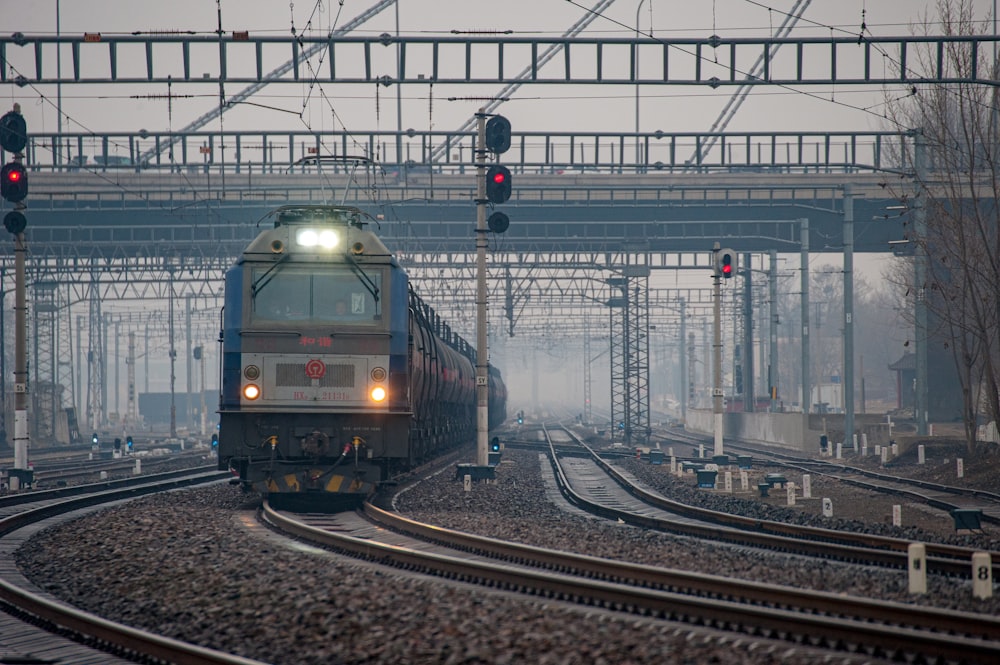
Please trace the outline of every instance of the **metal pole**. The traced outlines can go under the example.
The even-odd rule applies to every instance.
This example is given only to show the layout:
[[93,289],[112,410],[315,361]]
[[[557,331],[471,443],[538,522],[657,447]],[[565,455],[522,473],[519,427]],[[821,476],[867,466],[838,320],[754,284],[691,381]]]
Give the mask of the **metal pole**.
[[121,320],[115,322],[114,327],[115,334],[114,349],[114,401],[116,417],[120,423],[124,421],[122,413],[120,409],[120,335]]
[[[640,112],[639,108],[640,98],[639,69],[639,49],[637,44],[635,48],[635,76],[636,80],[635,89],[635,122],[636,144],[636,166],[637,172],[641,161],[641,148],[639,135],[640,123]],[[639,14],[643,5],[646,0],[640,0],[637,6],[636,14],[635,33],[636,40],[640,38],[639,25]]]
[[173,270],[169,270],[169,294],[168,292],[169,311],[168,333],[169,337],[170,387],[170,434],[171,438],[177,438],[176,417],[175,390],[176,377],[175,372],[176,351],[175,346],[174,315],[174,297]]
[[[61,69],[61,43],[57,43],[57,49],[56,56],[58,81],[57,86],[57,137],[54,149],[55,164],[61,166],[62,162],[62,119],[63,121],[61,84],[62,80]],[[60,0],[56,0],[56,31],[57,41],[61,36],[61,23]]]
[[[916,196],[914,200],[914,233],[916,237],[914,260],[914,278],[915,300],[914,306],[915,332],[914,346],[916,379],[915,406],[915,416],[918,435],[924,436],[928,435],[928,365],[927,348],[928,312],[926,298],[926,280],[928,261],[928,255],[926,249],[926,209],[923,202],[927,196]],[[927,181],[925,136],[921,130],[917,130],[915,138],[914,157],[917,185],[921,188]]]
[[6,336],[2,334],[5,329],[6,289],[6,269],[0,269],[0,314],[0,446],[6,447],[8,445],[7,432],[6,407]]
[[688,352],[686,352],[685,345],[687,341],[687,323],[686,302],[684,298],[680,298],[680,332],[679,347],[680,351],[679,356],[681,381],[679,383],[680,418],[682,422],[686,422],[688,406],[688,399],[691,382],[689,376]]
[[477,209],[476,242],[477,294],[476,298],[477,314],[476,394],[477,398],[477,466],[486,466],[488,462],[488,369],[487,324],[486,256],[487,238],[485,176],[486,170],[485,159],[486,155],[485,132],[486,117],[483,108],[477,115],[477,128],[478,132],[476,158],[477,178]]
[[743,326],[742,354],[741,358],[742,366],[743,410],[748,413],[756,411],[754,384],[755,367],[754,362],[754,330],[753,285],[751,265],[751,253],[746,252],[743,254],[744,268],[743,272],[744,280]]
[[714,290],[713,307],[714,311],[713,322],[713,387],[712,392],[713,400],[714,436],[714,455],[723,455],[723,401],[722,378],[722,351],[721,328],[721,276],[718,269],[718,263],[719,243],[715,243],[713,251],[713,276]]
[[206,412],[205,385],[206,347],[202,346],[200,364],[201,368],[200,405],[200,433],[203,438],[206,434],[207,417]]
[[82,321],[83,317],[77,314],[76,344],[77,352],[77,363],[76,385],[75,404],[78,423],[82,422],[82,416],[85,412],[84,407],[84,398],[81,384],[83,372],[82,366],[82,362],[84,355],[82,349],[82,333],[83,325]]
[[[28,375],[27,365],[26,326],[27,321],[26,306],[25,264],[26,248],[24,232],[15,235],[15,276],[16,280],[15,291],[15,370],[14,374],[15,390],[14,457],[14,469],[27,469],[29,440],[27,407],[28,401],[27,383]],[[13,476],[10,480],[12,490],[19,489],[19,479]]]
[[186,414],[184,419],[185,427],[193,427],[193,422],[192,418],[194,413],[193,398],[193,358],[192,325],[191,294],[185,294],[185,356],[186,388]]
[[802,412],[807,415],[810,411],[811,400],[810,353],[809,289],[809,222],[806,217],[800,220],[801,227],[800,254],[801,315],[801,327],[802,331],[801,354],[802,390],[801,399]]
[[770,299],[770,317],[771,323],[769,333],[768,376],[768,387],[770,398],[770,412],[776,412],[779,380],[778,347],[778,327],[779,321],[777,297],[777,249],[770,249],[770,259],[769,289]]
[[843,355],[844,373],[843,382],[845,417],[844,445],[857,449],[855,437],[854,370],[854,346],[853,323],[854,297],[853,269],[854,247],[854,222],[853,189],[851,184],[844,184],[844,222],[843,226],[844,246],[844,302]]

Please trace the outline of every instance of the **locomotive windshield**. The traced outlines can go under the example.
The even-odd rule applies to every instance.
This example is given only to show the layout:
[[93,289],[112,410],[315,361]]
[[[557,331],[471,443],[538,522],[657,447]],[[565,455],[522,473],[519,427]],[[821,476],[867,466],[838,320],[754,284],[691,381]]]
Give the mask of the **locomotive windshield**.
[[337,323],[355,325],[373,325],[381,321],[381,298],[375,298],[382,290],[382,275],[380,271],[368,271],[363,278],[349,268],[312,266],[306,267],[281,266],[267,274],[268,269],[262,267],[253,271],[251,284],[259,284],[252,299],[251,322],[276,322]]

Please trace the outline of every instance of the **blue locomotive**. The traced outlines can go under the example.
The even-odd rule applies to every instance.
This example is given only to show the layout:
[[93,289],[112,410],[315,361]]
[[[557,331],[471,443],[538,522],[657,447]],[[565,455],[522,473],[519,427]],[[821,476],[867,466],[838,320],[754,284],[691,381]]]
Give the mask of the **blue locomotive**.
[[[286,206],[273,211],[274,227],[260,232],[226,274],[222,337],[222,370],[218,453],[220,469],[230,468],[248,488],[252,486],[273,499],[319,497],[353,500],[369,495],[383,481],[458,444],[476,439],[475,351],[437,316],[411,288],[407,275],[376,234],[367,228],[365,214],[355,207],[323,206]],[[498,370],[489,367],[489,428],[496,427],[506,419],[506,390]]]

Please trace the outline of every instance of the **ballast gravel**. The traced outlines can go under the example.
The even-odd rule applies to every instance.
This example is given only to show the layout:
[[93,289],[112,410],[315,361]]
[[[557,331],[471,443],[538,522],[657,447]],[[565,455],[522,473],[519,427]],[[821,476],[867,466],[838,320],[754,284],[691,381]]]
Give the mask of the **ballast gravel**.
[[[433,579],[380,568],[282,539],[255,521],[255,498],[227,484],[142,498],[44,530],[16,552],[18,566],[35,584],[79,607],[116,621],[204,646],[278,665],[376,663],[703,664],[849,664],[882,662],[859,655],[835,654],[752,637],[618,615]],[[507,450],[495,485],[478,484],[468,493],[451,469],[423,479],[398,497],[397,508],[411,517],[448,527],[554,548],[619,559],[857,595],[911,602],[905,572],[879,570],[728,547],[619,525],[569,512],[549,490],[537,452]],[[967,583],[930,577],[930,593],[914,601],[990,614],[1000,613],[998,600],[974,601]]]

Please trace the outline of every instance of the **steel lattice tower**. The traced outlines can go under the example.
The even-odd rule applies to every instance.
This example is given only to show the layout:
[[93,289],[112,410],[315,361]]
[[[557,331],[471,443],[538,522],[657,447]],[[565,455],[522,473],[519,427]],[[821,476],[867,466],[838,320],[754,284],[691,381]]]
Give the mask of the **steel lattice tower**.
[[34,283],[33,294],[34,355],[35,359],[30,393],[33,397],[33,412],[31,422],[31,429],[34,440],[45,445],[51,445],[55,442],[56,422],[56,413],[61,404],[56,374],[56,334],[58,307],[57,297],[58,291],[58,283],[46,281]]
[[100,292],[100,275],[96,272],[92,272],[89,293],[89,324],[87,366],[87,421],[90,427],[95,431],[104,423],[102,417],[104,410],[103,394],[106,384],[104,377],[105,365],[103,361],[104,353],[104,323],[103,319]]
[[649,390],[648,265],[625,265],[622,276],[606,280],[612,291],[607,303],[610,313],[610,331],[612,438],[628,444],[638,441],[648,441],[650,417]]
[[649,376],[650,370],[649,343],[649,308],[648,285],[649,269],[647,265],[626,266],[627,288],[626,327],[626,379],[624,387],[628,395],[626,402],[627,406],[626,435],[629,443],[637,441],[648,442],[651,433],[650,428]]
[[615,277],[606,280],[611,289],[611,294],[607,302],[609,309],[611,404],[611,441],[627,441],[628,423],[626,422],[629,411],[628,404],[628,391],[623,389],[627,380],[626,347],[628,343],[627,337],[626,314],[628,303],[624,293],[627,289],[628,279]]

